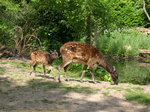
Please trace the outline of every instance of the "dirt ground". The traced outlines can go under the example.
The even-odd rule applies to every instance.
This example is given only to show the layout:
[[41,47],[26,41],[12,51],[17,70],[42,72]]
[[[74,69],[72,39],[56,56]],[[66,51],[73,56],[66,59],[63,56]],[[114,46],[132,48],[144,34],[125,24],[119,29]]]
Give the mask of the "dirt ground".
[[[59,82],[51,78],[49,74],[46,75],[49,77],[43,77],[43,74],[36,74],[36,76],[30,76],[29,74],[29,70],[25,70],[18,68],[15,67],[10,64],[0,64],[0,67],[4,67],[6,68],[6,72],[2,74],[0,74],[0,112],[150,112],[150,107],[146,105],[140,104],[134,101],[130,101],[125,99],[124,94],[127,92],[123,90],[111,89],[108,88],[123,88],[125,89],[135,87],[139,87],[143,88],[145,93],[150,93],[150,85],[145,85],[143,86],[139,85],[135,85],[122,83],[116,86],[117,85],[112,85],[111,86],[109,82],[104,82],[100,81],[100,82],[95,84],[93,83],[87,82],[89,81],[80,82],[76,80],[66,81],[63,80],[61,84],[63,85],[65,84],[69,85],[73,87],[77,85],[83,87],[87,87],[95,90],[97,91],[92,93],[82,92],[82,89],[78,92],[71,89],[66,90],[66,88],[49,88],[42,86],[38,86],[34,88],[30,86],[30,82],[34,81],[49,82],[49,84],[56,84]],[[0,60],[1,61],[6,61],[4,60]],[[12,60],[15,61],[19,61],[17,60]]]

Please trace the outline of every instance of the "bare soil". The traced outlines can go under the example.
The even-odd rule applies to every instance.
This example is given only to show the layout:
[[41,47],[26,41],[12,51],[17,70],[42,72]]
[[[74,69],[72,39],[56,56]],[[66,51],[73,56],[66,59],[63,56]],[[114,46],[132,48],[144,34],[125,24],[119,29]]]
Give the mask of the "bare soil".
[[[79,82],[78,80],[62,81],[61,85],[67,84],[73,87],[77,85],[83,87],[89,87],[96,90],[96,92],[91,93],[83,92],[80,90],[82,92],[77,92],[70,89],[71,90],[66,90],[66,88],[49,88],[41,86],[33,88],[30,86],[30,82],[33,81],[49,82],[49,84],[56,84],[59,82],[56,80],[54,80],[50,74],[47,74],[47,77],[43,77],[43,74],[38,74],[30,76],[29,74],[30,68],[29,70],[25,70],[18,68],[15,67],[9,64],[0,64],[0,67],[5,67],[6,71],[5,73],[1,74],[0,75],[0,112],[150,112],[150,108],[149,106],[140,104],[134,101],[129,101],[125,99],[124,94],[127,92],[123,90],[111,89],[108,88],[112,88],[117,87],[122,88],[126,88],[124,89],[135,87],[139,87],[143,88],[145,93],[150,93],[150,85],[143,85],[145,86],[121,83],[118,85],[112,85],[111,86],[109,82],[103,82],[101,81],[95,84],[88,81]],[[21,61],[19,60],[11,60],[14,61]],[[0,60],[1,61],[7,61],[5,60]],[[28,59],[27,62],[28,64]]]

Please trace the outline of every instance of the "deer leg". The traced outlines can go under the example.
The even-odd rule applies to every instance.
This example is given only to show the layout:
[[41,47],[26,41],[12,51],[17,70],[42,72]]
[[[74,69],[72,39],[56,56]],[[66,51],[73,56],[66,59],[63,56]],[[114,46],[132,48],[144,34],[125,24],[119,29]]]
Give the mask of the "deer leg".
[[54,66],[53,68],[50,64],[49,69],[51,72],[54,72]]
[[65,61],[62,61],[64,62],[60,65],[59,70],[58,78],[59,84],[61,82],[60,77],[60,73],[61,69],[65,67],[71,63],[73,61],[67,61],[69,62]]
[[[30,62],[30,70],[33,66],[33,62]],[[32,72],[32,70],[30,73],[31,76]]]
[[90,72],[92,75],[93,82],[96,83],[94,77],[94,71],[92,67],[90,67]]
[[[30,64],[30,68],[32,68],[33,66],[34,72],[36,72],[36,65],[37,67],[36,62],[33,62],[33,60]],[[31,75],[33,71],[31,71],[30,74]]]
[[68,65],[64,67],[65,75],[65,80],[68,81],[70,80],[67,78],[67,68],[69,67],[69,63]]
[[46,72],[45,65],[43,63],[43,71],[45,77]]
[[33,66],[34,72],[35,74],[36,72],[36,70],[37,64],[36,62]]
[[[54,70],[55,68],[50,65],[49,66],[49,73],[53,72],[54,72]],[[55,77],[57,76],[53,75],[53,73],[52,74],[54,78],[55,79],[57,78]]]
[[82,74],[80,80],[81,82],[83,78],[87,68],[87,65],[84,65],[82,72]]

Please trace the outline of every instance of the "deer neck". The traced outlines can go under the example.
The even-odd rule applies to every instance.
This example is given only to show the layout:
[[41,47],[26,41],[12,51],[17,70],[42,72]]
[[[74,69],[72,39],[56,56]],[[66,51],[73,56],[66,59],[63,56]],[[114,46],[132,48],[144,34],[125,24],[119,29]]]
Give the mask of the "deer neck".
[[114,71],[113,67],[109,65],[109,64],[105,62],[106,63],[101,64],[102,67],[107,70],[110,74],[114,73]]

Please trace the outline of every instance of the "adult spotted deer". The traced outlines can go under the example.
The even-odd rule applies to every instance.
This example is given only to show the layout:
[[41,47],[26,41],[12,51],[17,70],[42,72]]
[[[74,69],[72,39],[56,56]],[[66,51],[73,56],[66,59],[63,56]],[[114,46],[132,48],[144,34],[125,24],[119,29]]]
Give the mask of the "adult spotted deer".
[[[34,71],[35,72],[36,72],[36,68],[39,63],[43,65],[44,74],[45,76],[46,72],[45,65],[49,65],[50,66],[50,70],[54,70],[52,68],[52,64],[53,60],[57,59],[58,57],[58,53],[55,51],[45,52],[47,51],[42,50],[38,50],[33,52],[30,54],[31,59],[30,68],[33,67]],[[30,72],[30,76],[32,73],[33,72]]]
[[[81,64],[85,64],[81,77],[80,81],[81,80],[82,80],[85,73],[86,68],[89,67],[90,69],[90,71],[92,75],[93,80],[94,82],[94,74],[93,67],[96,66],[100,66],[107,70],[109,72],[114,83],[116,86],[118,83],[118,75],[115,69],[108,64],[100,51],[96,48],[90,45],[84,43],[78,42],[69,42],[65,43],[60,49],[60,52],[62,56],[63,62],[60,66],[59,69],[60,71],[63,67],[65,72],[66,72],[67,66],[68,68],[69,64],[73,62]],[[59,82],[61,82],[60,78],[60,74],[59,73],[58,78]]]

